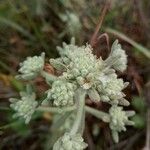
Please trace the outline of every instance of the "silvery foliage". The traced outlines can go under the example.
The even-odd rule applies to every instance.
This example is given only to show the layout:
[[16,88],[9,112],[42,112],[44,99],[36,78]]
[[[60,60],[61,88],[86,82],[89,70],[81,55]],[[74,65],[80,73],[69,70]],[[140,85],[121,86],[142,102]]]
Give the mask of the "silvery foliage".
[[[61,57],[54,59],[49,59],[50,65],[54,67],[56,72],[57,76],[46,72],[43,70],[44,66],[44,53],[40,56],[28,57],[24,62],[20,64],[19,72],[20,72],[19,78],[26,79],[26,80],[33,79],[39,75],[43,77],[48,85],[49,85],[49,89],[45,92],[46,96],[42,103],[50,106],[64,110],[68,110],[67,107],[75,106],[74,115],[69,119],[65,119],[69,121],[66,127],[64,126],[68,133],[65,133],[62,137],[58,139],[53,148],[55,150],[63,150],[78,149],[78,150],[86,148],[87,145],[83,142],[82,133],[84,128],[85,112],[86,111],[96,116],[109,124],[110,128],[112,131],[112,136],[115,142],[119,141],[118,133],[126,130],[125,125],[133,125],[133,123],[127,118],[135,114],[130,111],[125,111],[118,105],[128,106],[129,102],[125,99],[125,95],[122,91],[128,84],[128,83],[117,77],[116,71],[124,71],[127,66],[127,56],[124,51],[121,47],[117,40],[113,43],[110,54],[106,60],[99,58],[92,53],[92,47],[88,44],[83,46],[79,46],[75,45],[75,41],[76,40],[72,39],[70,44],[63,43],[63,47],[56,47]],[[11,105],[12,108],[17,111],[15,116],[19,116],[24,118],[26,123],[28,123],[38,104],[35,100],[35,95],[30,93],[22,94],[21,92],[21,99],[10,99],[14,102]],[[94,102],[102,101],[111,105],[111,107],[108,113],[92,109],[85,109],[85,101],[87,96]],[[108,118],[106,120],[102,118]],[[64,107],[65,109],[61,108]]]
[[36,102],[35,99],[35,93],[31,93],[31,94],[24,92],[20,92],[21,99],[11,98],[10,97],[10,102],[13,103],[9,106],[12,107],[16,112],[16,114],[14,114],[14,117],[21,117],[25,119],[25,122],[26,124],[29,123],[30,119],[31,119],[32,115],[34,112],[38,104],[37,100]]
[[27,57],[27,58],[24,62],[20,63],[20,69],[17,71],[21,74],[15,77],[18,77],[16,78],[26,79],[24,80],[34,79],[39,73],[39,72],[43,70],[44,64],[45,53],[42,53],[41,56]]
[[71,135],[71,134],[66,132],[62,137],[60,137],[54,145],[53,148],[53,150],[82,150],[86,148],[87,146],[87,145],[83,140],[82,136],[79,134]]

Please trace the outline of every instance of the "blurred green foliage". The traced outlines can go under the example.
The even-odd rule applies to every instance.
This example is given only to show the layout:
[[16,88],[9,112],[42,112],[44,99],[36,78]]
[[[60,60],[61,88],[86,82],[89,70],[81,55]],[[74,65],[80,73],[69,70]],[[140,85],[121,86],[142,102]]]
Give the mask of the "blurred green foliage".
[[144,128],[146,124],[146,120],[145,116],[146,114],[146,110],[147,110],[145,101],[143,97],[136,97],[138,96],[134,97],[133,98],[131,102],[131,104],[136,111],[137,111],[135,115],[133,116],[131,120],[134,121],[135,125],[134,126],[139,129],[140,129]]

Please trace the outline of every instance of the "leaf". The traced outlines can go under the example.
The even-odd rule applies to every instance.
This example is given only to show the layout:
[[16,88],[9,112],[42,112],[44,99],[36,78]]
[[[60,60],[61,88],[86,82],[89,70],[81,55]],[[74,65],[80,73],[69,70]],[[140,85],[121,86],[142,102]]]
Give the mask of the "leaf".
[[143,98],[141,97],[134,97],[131,103],[134,108],[141,113],[145,111],[146,110],[146,106]]
[[131,119],[134,123],[134,127],[139,129],[143,129],[145,126],[145,120],[143,116],[138,114],[134,115]]

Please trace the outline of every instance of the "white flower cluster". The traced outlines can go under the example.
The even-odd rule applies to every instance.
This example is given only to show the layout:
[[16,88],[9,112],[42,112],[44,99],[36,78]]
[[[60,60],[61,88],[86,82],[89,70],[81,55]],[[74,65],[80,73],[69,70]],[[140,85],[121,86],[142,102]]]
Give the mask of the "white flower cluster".
[[126,131],[126,129],[125,125],[133,125],[134,123],[127,118],[134,115],[134,112],[132,111],[123,111],[123,108],[115,105],[111,107],[109,111],[110,117],[110,125],[109,123],[110,128],[112,131],[112,135],[115,142],[118,142],[119,138],[118,136],[118,132],[125,131]]
[[126,82],[125,84],[122,79],[118,79],[116,74],[114,73],[106,75],[103,74],[100,76],[99,77],[100,84],[99,82],[97,88],[100,93],[101,93],[100,96],[102,101],[107,102],[113,103],[117,103],[120,101],[117,101],[121,99],[125,96],[123,92],[122,91],[126,86],[128,83]]
[[[81,86],[84,89],[88,90],[89,94],[88,95],[93,97],[95,92],[95,97],[97,97],[97,99],[100,99],[105,102],[114,103],[119,103],[119,100],[122,100],[125,95],[121,91],[126,87],[127,83],[124,83],[122,79],[118,79],[114,69],[110,68],[113,67],[111,62],[108,66],[108,60],[115,61],[115,65],[116,64],[118,63],[123,65],[125,70],[126,59],[124,63],[123,58],[127,58],[126,54],[125,53],[121,48],[117,41],[115,41],[112,47],[112,51],[109,57],[109,58],[104,61],[101,58],[97,59],[95,55],[92,54],[92,49],[90,45],[83,46],[79,47],[75,45],[73,40],[73,42],[72,43],[68,45],[64,43],[63,44],[63,48],[58,47],[58,50],[61,56],[60,58],[55,59],[51,59],[50,62],[55,68],[59,70],[63,70],[62,76],[59,77],[68,80],[74,80],[77,84],[77,86]],[[117,53],[115,58],[114,54],[115,55],[115,50]],[[120,51],[120,56],[119,54]]]
[[[43,102],[47,102],[53,106],[57,106],[53,109],[56,110],[58,106],[60,110],[62,106],[63,107],[67,107],[71,106],[75,104],[76,109],[74,117],[70,117],[70,122],[64,126],[64,130],[66,128],[69,133],[65,133],[54,145],[53,150],[82,150],[86,148],[87,144],[83,140],[80,134],[77,134],[80,127],[83,127],[82,122],[84,125],[85,114],[85,110],[91,113],[95,114],[104,121],[106,120],[102,119],[106,116],[109,123],[113,138],[116,143],[119,140],[118,133],[126,130],[125,125],[132,125],[134,122],[129,121],[128,117],[132,116],[134,112],[128,111],[123,111],[123,108],[117,105],[129,106],[129,102],[124,98],[125,94],[121,91],[129,84],[126,82],[124,83],[122,79],[117,78],[116,71],[124,71],[127,66],[127,56],[124,51],[121,47],[117,40],[113,43],[110,54],[106,60],[102,60],[102,58],[97,58],[92,52],[92,47],[87,44],[84,46],[76,46],[73,38],[70,44],[63,43],[63,47],[57,47],[60,57],[55,59],[49,59],[50,63],[55,69],[55,75],[48,73],[43,70],[44,66],[44,53],[40,56],[28,57],[24,62],[20,64],[21,68],[19,70],[20,74],[18,77],[26,80],[35,78],[37,75],[41,75],[45,80],[50,87],[46,92],[47,97]],[[18,112],[14,116],[19,116],[24,118],[26,123],[28,123],[38,104],[35,100],[35,94],[21,93],[21,100],[15,99],[11,99],[12,102],[11,107]],[[101,112],[97,110],[87,109],[84,107],[85,103],[86,95],[92,100],[97,102],[102,101],[111,104],[111,107],[108,114],[105,112]],[[67,129],[71,125],[73,132]]]
[[11,98],[10,101],[11,102],[13,103],[10,105],[16,112],[16,114],[14,114],[14,117],[23,117],[25,120],[26,125],[28,122],[29,124],[30,118],[31,120],[32,115],[34,112],[38,104],[38,103],[39,102],[35,101],[35,95],[33,92],[30,96],[29,94],[24,92],[20,92],[21,99]]
[[[121,109],[123,108],[116,105],[121,105],[128,106],[129,102],[125,99],[124,100],[125,94],[121,91],[129,84],[126,82],[124,83],[122,79],[117,78],[117,73],[116,75],[115,70],[119,71],[123,71],[126,69],[127,65],[127,55],[126,55],[124,50],[122,50],[121,45],[117,43],[119,42],[117,40],[113,43],[112,47],[111,52],[109,56],[106,60],[102,60],[101,58],[97,58],[96,56],[92,54],[92,49],[90,45],[83,46],[79,47],[74,44],[74,40],[71,44],[68,45],[64,43],[63,44],[63,48],[58,47],[58,50],[61,56],[60,58],[50,60],[51,65],[52,65],[57,69],[62,71],[62,75],[59,78],[65,79],[68,82],[73,81],[76,85],[76,87],[81,87],[85,90],[86,90],[88,95],[91,100],[101,101],[106,102],[112,105],[112,106],[109,112],[110,114],[110,127],[113,132],[113,137],[116,142],[118,137],[118,132],[125,130],[125,125],[131,124],[133,123],[128,120],[128,117],[125,112]],[[72,102],[72,99],[69,100]],[[53,85],[52,88],[53,90]]]
[[69,133],[65,133],[62,137],[60,137],[54,145],[53,148],[53,150],[82,150],[86,148],[87,146],[87,145],[83,140],[82,136],[80,134],[70,135]]
[[92,54],[92,49],[90,45],[83,46],[79,47],[71,43],[72,44],[66,45],[68,44],[63,44],[63,48],[58,47],[58,50],[61,56],[60,58],[53,60],[55,59],[51,59],[50,61],[53,66],[57,69],[66,69],[63,73],[61,78],[69,79],[74,80],[82,87],[85,89],[89,89],[94,83],[94,79],[96,76],[96,72],[97,74],[100,69],[103,61],[101,60],[103,59],[97,59],[95,55]]
[[73,105],[74,103],[74,94],[76,87],[73,83],[65,82],[67,81],[58,80],[56,81],[54,81],[52,85],[52,88],[51,89],[47,91],[47,96],[46,100],[51,100],[49,99],[53,100],[53,105],[58,106],[62,106]]
[[15,77],[23,79],[27,80],[35,78],[38,74],[39,74],[40,70],[41,72],[44,66],[44,63],[45,53],[42,53],[41,56],[27,57],[27,58],[24,62],[20,63],[20,69],[17,71],[21,73],[21,74]]
[[88,74],[94,71],[95,71],[95,70],[97,66],[97,62],[96,58],[92,53],[92,47],[91,49],[90,45],[85,45],[87,46],[80,47],[76,47],[76,50],[72,51],[71,50],[69,54],[68,55],[68,56],[71,61],[69,65],[68,64],[68,69],[67,73],[70,74],[75,77],[81,77],[85,78]]
[[131,121],[128,120],[128,116],[126,115],[125,110],[124,112],[122,107],[114,106],[112,106],[109,111],[111,118],[110,128],[113,130],[120,132],[122,131],[126,131],[125,125],[130,123]]

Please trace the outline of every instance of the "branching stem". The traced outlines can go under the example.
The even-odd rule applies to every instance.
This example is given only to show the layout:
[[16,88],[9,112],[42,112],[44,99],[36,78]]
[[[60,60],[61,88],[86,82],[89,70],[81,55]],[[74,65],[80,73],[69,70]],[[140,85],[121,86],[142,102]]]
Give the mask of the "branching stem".
[[109,122],[110,120],[109,114],[106,113],[95,109],[87,106],[85,108],[86,112],[87,112],[100,119],[104,121],[105,122]]

